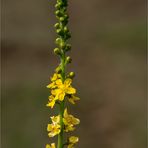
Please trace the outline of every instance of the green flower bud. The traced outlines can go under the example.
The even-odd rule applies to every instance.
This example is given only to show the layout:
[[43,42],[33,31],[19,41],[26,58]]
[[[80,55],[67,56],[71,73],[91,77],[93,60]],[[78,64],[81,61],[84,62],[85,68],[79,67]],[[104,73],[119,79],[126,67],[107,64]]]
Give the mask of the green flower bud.
[[64,4],[62,2],[58,2],[58,4],[60,7]]
[[57,29],[61,26],[59,25],[61,24],[57,23],[53,26]]
[[65,48],[65,51],[69,51],[71,49],[71,45],[69,44],[67,44]]
[[67,64],[72,62],[72,60],[69,56],[67,57],[66,58],[66,62]]
[[68,32],[68,29],[66,25],[64,28],[64,32]]
[[62,49],[64,49],[66,45],[65,46],[65,41],[64,43],[63,41],[59,44]]
[[66,5],[64,8],[63,6],[63,11],[66,11],[67,10]]
[[60,8],[58,3],[57,5],[56,3],[55,8],[58,9]]
[[62,23],[63,21],[64,23],[65,19],[64,17],[60,17],[59,19]]
[[70,77],[68,78],[74,78],[75,77],[75,73],[74,72],[70,72],[68,76]]
[[61,38],[57,38],[55,42],[57,43],[55,44],[59,44],[63,41],[62,40]]
[[63,31],[60,29],[58,29],[56,30],[57,34],[62,36],[63,35]]
[[62,12],[61,14],[60,10],[56,10],[55,13],[58,17],[62,16]]
[[55,48],[54,51],[54,52],[56,55],[60,55],[61,53],[59,48]]
[[66,14],[64,15],[65,19],[68,19],[70,17]]
[[66,38],[65,36],[66,40],[72,37],[71,36],[71,35],[69,31],[66,33]]
[[62,7],[62,2],[58,2],[55,6],[56,9],[60,9],[61,5]]

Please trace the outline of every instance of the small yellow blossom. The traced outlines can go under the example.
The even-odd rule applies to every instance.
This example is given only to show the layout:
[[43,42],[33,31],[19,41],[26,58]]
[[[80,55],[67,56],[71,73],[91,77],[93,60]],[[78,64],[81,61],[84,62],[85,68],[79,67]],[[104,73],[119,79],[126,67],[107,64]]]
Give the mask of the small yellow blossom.
[[66,132],[71,131],[73,131],[75,129],[74,126],[75,125],[79,124],[80,122],[81,121],[77,118],[76,118],[72,115],[68,114],[67,109],[67,107],[64,111],[64,116],[63,121],[65,125],[65,130]]
[[51,82],[53,82],[48,85],[47,84],[47,88],[53,89],[57,87],[56,83],[54,82],[62,77],[61,76],[61,75],[56,73],[52,76],[54,77],[51,77]]
[[47,88],[53,89],[57,87],[57,86],[55,82],[50,83],[48,86],[47,84]]
[[51,91],[52,95],[56,96],[55,97],[55,99],[60,99],[58,100],[63,101],[66,94],[75,94],[76,93],[76,89],[71,86],[72,80],[70,79],[66,79],[63,84],[61,79],[59,79],[57,80],[56,81],[57,88]]
[[74,136],[70,136],[72,137],[69,137],[69,142],[74,144],[78,142],[79,140],[79,138]]
[[53,108],[55,104],[56,100],[54,96],[52,95],[50,96],[49,97],[49,101],[47,105],[46,106]]
[[73,95],[71,95],[68,99],[70,103],[75,104],[75,100],[76,101],[80,100],[80,98]]
[[58,134],[60,133],[61,129],[60,125],[58,124],[48,124],[47,129],[48,133],[49,131],[48,135],[49,137],[53,137]]
[[74,136],[70,136],[72,137],[69,137],[69,141],[68,148],[74,148],[74,146],[79,140],[79,138]]
[[55,145],[55,143],[52,143],[51,146],[48,144],[47,143],[46,148],[56,148]]
[[65,132],[74,131],[75,129],[74,125],[70,124],[68,125],[66,125],[65,128]]
[[55,73],[51,79],[52,82],[57,80],[57,79],[61,78],[61,75],[56,73]]
[[60,122],[60,115],[56,116],[54,116],[50,117],[52,121],[53,124],[59,124]]

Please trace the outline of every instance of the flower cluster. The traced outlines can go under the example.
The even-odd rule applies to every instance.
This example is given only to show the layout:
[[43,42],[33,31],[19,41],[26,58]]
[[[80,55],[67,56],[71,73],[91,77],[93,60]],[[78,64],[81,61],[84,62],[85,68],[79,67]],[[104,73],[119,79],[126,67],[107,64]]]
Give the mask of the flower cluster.
[[[68,78],[64,79],[66,80],[62,82],[61,75],[57,73],[55,73],[51,79],[51,83],[48,85],[46,86],[51,90],[51,94],[49,97],[48,104],[47,102],[47,107],[53,108],[56,104],[61,105],[62,102],[67,100],[68,101],[72,104],[76,104],[74,103],[81,98],[75,97],[76,91],[76,89],[72,87],[71,82],[72,84],[72,79]],[[62,122],[64,126],[61,125],[61,119],[60,121],[61,115],[53,116],[51,118],[52,123],[47,126],[48,135],[49,137],[53,137],[60,134],[61,131],[68,132],[73,131],[75,130],[75,126],[79,124],[80,122],[80,120],[72,115],[68,113],[67,108],[64,108],[64,111],[62,117]],[[68,146],[68,148],[73,148],[76,142],[77,144],[78,140],[78,137],[73,136],[72,135],[66,143]],[[55,148],[55,144],[53,142],[50,147],[49,143],[48,145],[47,143],[46,148]]]
[[[48,99],[48,102],[46,106],[52,109],[53,109],[55,105],[59,105],[59,115],[50,117],[51,119],[51,123],[47,125],[48,136],[51,137],[58,136],[58,139],[57,148],[62,148],[67,145],[67,148],[74,148],[75,144],[79,141],[79,138],[75,136],[71,136],[66,139],[68,140],[64,142],[64,133],[73,131],[75,130],[75,126],[79,124],[80,120],[69,113],[68,108],[67,110],[66,103],[67,101],[72,104],[75,104],[80,98],[76,96],[76,89],[72,86],[72,82],[75,75],[74,72],[66,73],[66,68],[67,64],[71,63],[72,59],[68,56],[67,55],[67,51],[71,50],[71,45],[67,42],[68,40],[71,36],[70,32],[67,26],[68,21],[69,17],[67,12],[67,8],[68,4],[67,0],[57,0],[57,2],[55,6],[56,9],[55,14],[58,21],[54,26],[58,35],[58,36],[55,42],[57,46],[54,50],[54,53],[59,56],[61,62],[57,68],[56,67],[55,72],[53,75],[50,79],[51,83],[46,87],[50,89],[50,95]],[[55,142],[51,144],[47,144],[45,148],[56,148]]]

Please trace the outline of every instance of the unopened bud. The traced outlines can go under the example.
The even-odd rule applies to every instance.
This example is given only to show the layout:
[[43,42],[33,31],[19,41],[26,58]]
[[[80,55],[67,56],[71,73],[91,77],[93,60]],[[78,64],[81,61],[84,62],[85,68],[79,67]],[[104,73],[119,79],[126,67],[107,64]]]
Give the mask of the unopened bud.
[[62,40],[61,38],[57,38],[55,42],[57,43],[55,44],[59,44],[63,41]]
[[67,57],[66,58],[66,63],[71,63],[72,61],[72,60],[69,56]]
[[62,23],[65,19],[64,17],[60,17],[59,19]]
[[54,51],[55,54],[60,55],[61,53],[59,48],[55,48]]
[[59,4],[56,4],[55,7],[56,8],[58,9],[59,8]]
[[63,2],[58,2],[55,6],[56,9],[59,9],[61,7],[62,3]]
[[61,14],[60,10],[56,10],[55,13],[57,16],[61,16]]
[[64,49],[66,45],[65,46],[65,42],[61,42],[60,45],[61,48]]
[[67,44],[65,48],[66,51],[69,51],[71,49],[71,45],[69,44]]
[[74,78],[75,77],[75,73],[74,72],[70,72],[69,75],[70,78]]
[[65,25],[64,30],[64,32],[68,32],[68,29]]
[[53,26],[57,29],[61,26],[59,25],[61,24],[57,23]]
[[71,35],[69,31],[68,31],[66,35],[66,39],[72,38],[71,37]]
[[65,19],[68,19],[70,17],[66,14],[64,15]]
[[62,35],[63,35],[63,33],[61,29],[58,29],[56,30],[57,34]]

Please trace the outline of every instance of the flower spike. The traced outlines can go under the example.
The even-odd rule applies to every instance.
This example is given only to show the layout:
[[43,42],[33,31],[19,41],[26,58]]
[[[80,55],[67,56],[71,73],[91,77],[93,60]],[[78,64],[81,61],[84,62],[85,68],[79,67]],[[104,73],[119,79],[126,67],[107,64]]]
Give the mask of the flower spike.
[[71,57],[67,55],[67,51],[71,50],[71,44],[68,43],[68,41],[71,37],[71,34],[68,27],[69,16],[67,12],[68,2],[68,0],[57,0],[55,7],[55,14],[58,21],[54,26],[55,30],[57,34],[57,37],[55,41],[56,46],[53,53],[59,57],[61,62],[59,64],[55,69],[55,73],[53,75],[50,79],[50,84],[47,85],[47,89],[48,88],[50,92],[50,96],[48,98],[48,103],[45,105],[53,110],[57,104],[59,107],[59,115],[50,117],[52,122],[47,125],[48,137],[53,137],[58,136],[58,139],[57,146],[55,146],[55,143],[49,144],[46,145],[46,148],[63,148],[65,144],[66,143],[67,147],[68,148],[74,148],[75,144],[79,141],[79,137],[71,136],[69,137],[67,142],[65,142],[64,141],[64,136],[66,136],[66,132],[70,132],[73,131],[80,122],[80,120],[72,115],[67,112],[69,112],[66,106],[66,102],[68,102],[73,105],[77,103],[77,101],[81,99],[76,95],[76,88],[74,88],[72,84],[75,73],[73,72],[67,73],[66,70],[67,65],[71,63],[72,61]]

